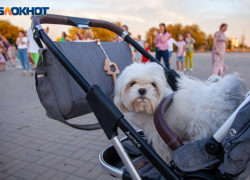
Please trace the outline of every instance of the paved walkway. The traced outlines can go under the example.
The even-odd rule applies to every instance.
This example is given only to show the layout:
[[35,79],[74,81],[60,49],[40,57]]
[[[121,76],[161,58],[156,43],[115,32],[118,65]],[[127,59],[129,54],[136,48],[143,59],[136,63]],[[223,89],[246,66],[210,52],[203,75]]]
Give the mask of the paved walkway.
[[[84,131],[76,130],[49,118],[45,117],[45,112],[38,99],[34,86],[34,77],[30,76],[24,77],[20,77],[21,69],[13,69],[0,73],[0,179],[9,180],[21,179],[26,180],[36,179],[39,180],[77,180],[92,179],[96,180],[114,179],[102,170],[98,161],[98,155],[101,150],[110,144],[101,130],[95,131]],[[250,89],[250,54],[228,53],[226,63],[229,67],[228,73],[231,73],[236,70],[242,74],[242,78],[246,80]],[[210,75],[211,69],[211,58],[210,53],[196,53],[194,59],[194,71],[189,74],[200,79],[205,79]],[[85,122],[92,123],[97,121],[92,114],[88,114],[72,121],[80,123]],[[175,56],[172,61],[175,62]]]

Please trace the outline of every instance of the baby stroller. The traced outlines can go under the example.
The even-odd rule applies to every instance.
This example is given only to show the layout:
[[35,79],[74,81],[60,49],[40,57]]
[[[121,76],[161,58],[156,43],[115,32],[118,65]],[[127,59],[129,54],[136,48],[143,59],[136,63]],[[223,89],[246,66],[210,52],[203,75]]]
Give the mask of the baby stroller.
[[[109,65],[112,65],[111,61],[116,63],[120,71],[132,63],[131,52],[128,46],[129,43],[144,56],[152,62],[155,62],[162,66],[159,62],[132,39],[126,31],[115,25],[105,21],[55,15],[35,16],[32,20],[32,28],[35,40],[40,48],[39,52],[40,56],[36,71],[36,87],[39,98],[46,111],[47,115],[51,118],[59,121],[71,127],[83,130],[94,130],[102,128],[105,134],[112,144],[100,153],[99,158],[101,164],[104,170],[113,176],[124,179],[158,179],[189,180],[202,179],[206,180],[221,179],[246,179],[250,173],[250,102],[250,96],[246,95],[246,99],[244,101],[219,130],[212,137],[184,145],[176,135],[169,127],[164,115],[165,110],[169,107],[172,101],[173,95],[167,96],[157,108],[154,119],[155,125],[158,132],[163,139],[173,151],[173,160],[169,165],[165,163],[146,141],[142,131],[136,131],[126,120],[123,115],[112,102],[111,98],[114,86],[112,81],[112,77],[107,75],[103,69],[104,59],[109,58]],[[95,42],[53,42],[44,31],[41,24],[57,24],[74,26],[83,29],[88,29],[92,27],[105,28],[115,33],[123,38],[124,42],[102,42],[102,47]],[[82,125],[70,123],[68,120],[88,113],[93,111],[99,123]],[[174,70],[167,69],[163,67],[165,72],[168,83],[173,90],[177,91],[177,79],[180,78]],[[122,130],[127,137],[120,140],[118,137],[118,127]],[[101,89],[98,85],[102,85]],[[46,48],[42,45],[45,44]]]

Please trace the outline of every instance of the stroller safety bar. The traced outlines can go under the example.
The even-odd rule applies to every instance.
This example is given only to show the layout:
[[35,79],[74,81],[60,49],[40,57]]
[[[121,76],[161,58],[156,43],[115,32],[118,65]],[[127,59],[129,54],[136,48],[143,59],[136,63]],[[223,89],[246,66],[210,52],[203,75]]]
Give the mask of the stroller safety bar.
[[240,109],[244,106],[249,102],[250,102],[250,96],[249,94],[246,98],[241,104],[234,112],[221,127],[213,136],[216,141],[221,143],[226,136],[229,131],[232,124],[236,116]]
[[228,133],[234,121],[236,116],[242,107],[243,107],[248,103],[250,102],[250,90],[247,94],[245,99],[241,104],[233,113],[227,120],[207,142],[205,148],[206,146],[206,151],[210,154],[214,155],[218,155],[220,153],[221,149],[221,143],[224,139]]

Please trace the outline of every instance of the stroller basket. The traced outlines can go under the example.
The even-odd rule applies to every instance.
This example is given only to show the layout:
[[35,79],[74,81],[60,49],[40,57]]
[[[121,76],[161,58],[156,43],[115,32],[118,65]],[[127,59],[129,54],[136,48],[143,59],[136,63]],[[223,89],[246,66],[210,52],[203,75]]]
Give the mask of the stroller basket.
[[[123,169],[125,168],[125,167],[121,159],[115,149],[113,145],[110,145],[102,151],[101,152],[99,155],[99,160],[103,169],[111,175],[116,177],[124,179],[125,177],[129,179],[131,179],[131,177],[127,171]],[[140,153],[137,154],[130,154],[130,158],[132,162],[133,162],[141,156],[143,155]],[[121,139],[121,142],[124,142],[129,140],[128,137],[126,137]],[[137,133],[143,137],[143,133],[141,130]]]
[[[219,159],[221,166],[212,170],[196,169],[192,172],[183,170],[178,166],[178,158],[168,166],[163,160],[152,148],[143,137],[143,131],[137,131],[129,124],[120,111],[114,104],[111,99],[113,91],[112,77],[107,77],[103,70],[103,65],[105,58],[105,53],[93,42],[84,43],[80,42],[53,42],[44,31],[41,24],[57,24],[74,26],[83,29],[88,29],[92,27],[104,28],[114,32],[123,38],[124,42],[111,43],[107,42],[102,44],[110,59],[117,64],[121,71],[127,66],[132,63],[131,53],[127,43],[131,44],[138,51],[151,62],[158,63],[164,70],[166,77],[168,83],[173,90],[177,92],[177,81],[180,77],[174,70],[165,68],[161,64],[130,37],[128,33],[121,28],[111,23],[104,21],[80,18],[55,15],[41,16],[35,16],[32,20],[32,27],[34,39],[41,49],[39,50],[40,56],[36,72],[36,83],[38,96],[42,104],[45,108],[48,116],[61,122],[69,126],[83,130],[94,130],[102,128],[106,136],[114,144],[102,151],[99,157],[103,169],[113,176],[125,179],[162,179],[175,180],[202,179],[206,180],[219,179],[234,179],[236,176],[231,176],[230,172],[231,162],[239,163],[236,161],[231,161],[230,154],[235,147],[241,147],[245,143],[249,148],[250,140],[249,136],[243,136],[250,132],[249,113],[250,96],[248,96],[241,107],[235,111],[234,117],[226,122],[226,125],[219,129],[215,136],[201,142],[196,141],[197,145],[192,148],[197,148],[202,142],[203,154],[208,153],[212,160]],[[157,125],[165,128],[160,128],[160,136],[167,142],[174,139],[176,142],[170,148],[176,152],[172,157],[178,157],[178,153],[191,144],[181,146],[182,144],[167,125],[162,124],[162,121],[166,123],[164,117],[158,117],[161,122]],[[71,124],[66,120],[83,115],[92,111],[94,113],[99,123],[95,124]],[[249,159],[243,161],[245,166],[241,166],[240,171],[245,176],[250,170]],[[244,133],[231,138],[229,129],[231,125]],[[118,137],[118,127],[128,136],[120,141]],[[228,154],[227,165],[221,156]],[[162,103],[166,106],[161,107],[163,113],[168,103]],[[237,119],[242,119],[240,126],[237,125]],[[169,103],[173,96],[165,99]],[[41,41],[48,47],[45,50]],[[201,160],[205,165],[207,158]],[[244,109],[243,116],[239,113]],[[232,143],[238,145],[232,147]],[[167,138],[163,137],[166,133]]]

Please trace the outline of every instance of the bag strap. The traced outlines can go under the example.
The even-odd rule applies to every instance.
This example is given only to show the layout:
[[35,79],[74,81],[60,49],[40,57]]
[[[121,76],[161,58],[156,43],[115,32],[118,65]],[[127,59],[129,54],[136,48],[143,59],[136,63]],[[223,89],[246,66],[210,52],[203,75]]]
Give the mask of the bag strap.
[[[60,121],[60,122],[65,124],[69,126],[77,129],[86,130],[94,130],[101,129],[101,127],[99,123],[86,125],[81,125],[68,123],[62,115],[60,111],[58,103],[55,97],[56,97],[55,92],[51,83],[48,77],[47,79],[48,83],[50,84],[51,90],[53,95],[50,97],[46,97],[49,98],[54,98],[56,103],[55,108],[56,106],[56,111],[55,113],[58,118],[59,119],[55,119]],[[38,61],[35,76],[36,86],[37,88],[38,82],[38,78],[40,78],[47,75],[47,73],[46,69],[44,65],[43,58],[43,51],[45,50],[44,48],[40,48],[38,52],[39,52],[39,57]]]
[[47,73],[44,65],[43,58],[43,51],[46,49],[42,48],[39,48],[38,53],[39,53],[39,57],[37,65],[36,70],[37,75],[46,75]]

